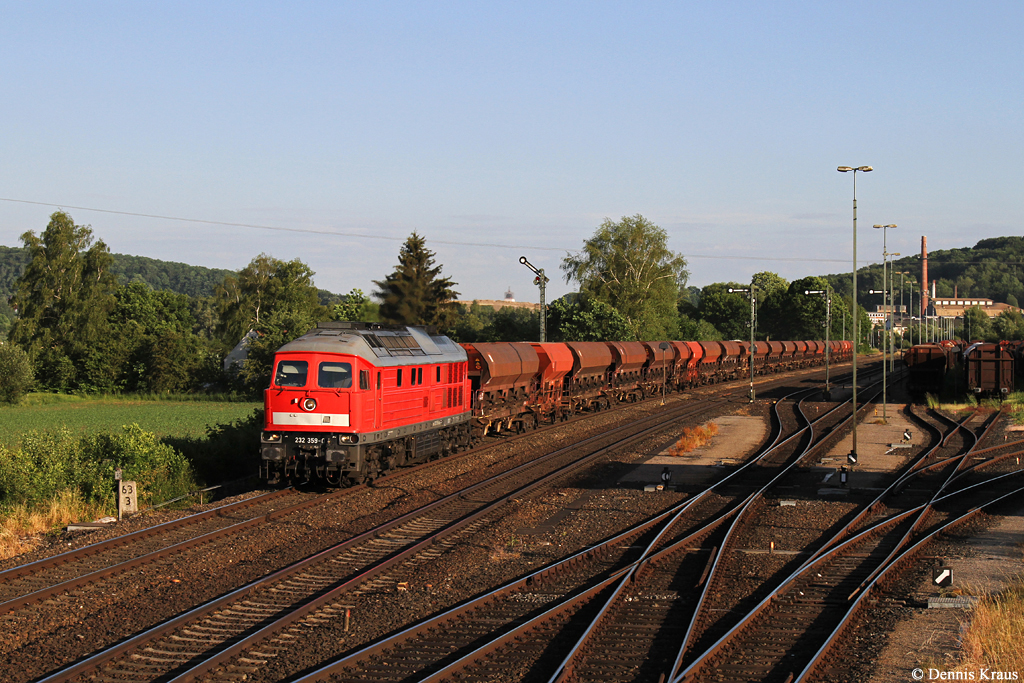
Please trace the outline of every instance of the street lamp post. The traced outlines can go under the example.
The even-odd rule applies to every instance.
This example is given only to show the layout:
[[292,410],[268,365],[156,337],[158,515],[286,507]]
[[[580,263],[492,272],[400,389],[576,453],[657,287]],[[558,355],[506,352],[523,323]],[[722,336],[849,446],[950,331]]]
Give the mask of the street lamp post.
[[527,267],[536,274],[535,283],[539,286],[540,294],[540,309],[539,340],[543,344],[546,340],[546,320],[545,295],[546,283],[550,280],[545,276],[544,269],[538,269],[529,262],[525,256],[519,258],[519,262]]
[[[887,229],[891,228],[896,229],[897,224],[885,224],[887,225],[874,224],[873,229],[883,229],[883,278],[882,289],[890,291],[890,302],[891,300],[891,289],[889,285],[887,274],[888,260],[890,255],[887,251]],[[886,311],[886,298],[883,294],[883,311]],[[886,346],[889,346],[889,336],[887,332],[886,337]],[[883,371],[885,371],[885,355],[883,352]]]
[[830,401],[830,338],[831,316],[832,290],[828,285],[826,290],[805,290],[805,295],[824,295],[826,302],[825,341],[826,379],[825,381],[824,400]]
[[889,294],[890,307],[889,312],[889,318],[890,322],[888,335],[889,343],[890,372],[895,372],[895,349],[894,345],[895,333],[895,297],[894,274],[893,270],[895,258],[901,256],[901,253],[889,253],[890,260],[889,269],[889,282],[887,287]]
[[750,301],[750,344],[749,361],[750,377],[749,402],[753,404],[755,400],[754,377],[754,358],[756,347],[754,337],[755,331],[756,307],[756,286],[752,283],[749,288],[729,288],[727,291],[731,293],[748,293]]
[[903,345],[903,340],[905,340],[905,334],[907,327],[905,323],[904,304],[903,294],[904,288],[904,275],[909,274],[905,271],[897,271],[892,275],[901,274],[900,295],[900,307],[899,311],[900,313],[901,329],[905,330],[901,337],[901,352]]
[[[883,422],[887,420],[887,414],[886,410],[887,402],[887,375],[888,373],[886,365],[886,349],[888,345],[887,335],[885,333],[885,325],[883,321],[882,337],[879,341],[883,352]],[[872,289],[867,293],[872,294],[883,294],[883,303],[885,300],[886,290],[876,290]],[[883,309],[884,311],[884,302]]]
[[854,342],[852,373],[852,397],[853,413],[852,446],[851,452],[848,456],[848,462],[852,465],[857,463],[857,353],[859,345],[857,311],[857,213],[856,186],[856,172],[870,172],[874,169],[870,166],[851,167],[847,166],[839,166],[836,171],[843,172],[853,172],[853,230],[852,253],[852,293],[853,299],[852,314],[853,318],[852,327]]

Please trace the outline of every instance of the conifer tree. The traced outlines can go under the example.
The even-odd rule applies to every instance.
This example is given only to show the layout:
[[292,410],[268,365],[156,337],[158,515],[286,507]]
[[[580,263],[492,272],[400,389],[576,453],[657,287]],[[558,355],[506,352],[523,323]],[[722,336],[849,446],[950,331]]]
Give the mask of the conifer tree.
[[399,262],[394,271],[382,281],[374,281],[379,290],[373,294],[381,302],[379,311],[380,321],[397,324],[420,325],[436,325],[440,330],[445,330],[452,325],[456,316],[455,308],[451,303],[459,294],[451,288],[456,284],[447,277],[441,277],[442,265],[435,266],[434,253],[426,248],[424,239],[414,231],[402,246],[399,255]]

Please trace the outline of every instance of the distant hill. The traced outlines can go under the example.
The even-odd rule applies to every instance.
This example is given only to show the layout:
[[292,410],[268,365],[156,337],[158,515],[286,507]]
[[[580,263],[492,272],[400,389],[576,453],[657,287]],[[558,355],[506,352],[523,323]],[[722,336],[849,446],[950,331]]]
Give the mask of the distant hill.
[[229,275],[237,275],[236,271],[209,268],[136,256],[113,254],[114,262],[111,270],[123,285],[132,282],[145,282],[156,290],[167,290],[193,297],[212,296],[216,287]]
[[[1009,236],[980,240],[976,246],[932,251],[928,254],[929,288],[934,281],[937,297],[952,297],[955,293],[962,297],[986,297],[998,302],[1016,304],[1024,301],[1024,237]],[[881,263],[858,269],[858,297],[868,296],[867,289],[882,289],[882,266]],[[921,281],[921,262],[919,254],[902,256],[894,261],[894,272],[907,272],[904,278],[905,283]],[[850,273],[826,276],[835,290],[845,296],[850,294]],[[876,295],[869,299],[860,299],[863,304],[881,303],[881,297]],[[895,280],[897,298],[900,285],[900,275]],[[878,258],[877,254],[867,256],[860,252],[863,259]],[[909,285],[904,285],[905,293],[909,292]]]
[[[120,283],[143,282],[149,284],[154,290],[166,290],[194,297],[213,296],[216,287],[229,275],[237,275],[236,271],[209,268],[143,257],[112,253],[113,263],[111,270],[117,277]],[[0,246],[0,314],[13,315],[7,305],[8,299],[13,295],[16,281],[22,274],[29,260],[26,248]],[[331,307],[345,298],[341,295],[320,288],[319,297],[321,305]]]
[[[227,275],[235,275],[235,271],[208,268],[132,255],[113,254],[113,264],[111,270],[122,284],[133,282],[145,282],[156,290],[166,290],[194,297],[212,296],[216,286],[222,282]],[[15,248],[0,246],[0,301],[6,302],[13,293],[16,280],[21,276],[29,260],[28,251],[22,247]]]

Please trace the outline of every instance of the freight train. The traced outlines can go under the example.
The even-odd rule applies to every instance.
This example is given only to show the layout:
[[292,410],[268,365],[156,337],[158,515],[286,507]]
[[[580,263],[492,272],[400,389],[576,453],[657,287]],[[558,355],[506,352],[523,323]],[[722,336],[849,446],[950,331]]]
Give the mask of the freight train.
[[[271,383],[265,394],[265,423],[261,439],[261,478],[270,484],[292,481],[315,481],[335,487],[370,481],[394,468],[448,455],[466,448],[487,435],[518,432],[561,421],[581,411],[596,411],[659,394],[746,376],[752,364],[755,374],[775,373],[825,363],[826,344],[818,341],[774,342],[655,342],[475,343],[459,345],[431,328],[348,322],[326,322],[276,351]],[[852,358],[852,342],[835,341],[828,346],[832,359],[839,362]]]
[[1020,348],[1018,344],[1005,342],[995,343],[979,343],[968,346],[963,352],[963,365],[968,392],[981,396],[985,395],[1004,398],[1014,390],[1015,373],[1014,368],[1019,355]]
[[947,373],[953,369],[957,363],[958,347],[942,343],[927,343],[913,346],[904,353],[903,360],[908,369],[908,390],[913,394],[918,395],[926,393],[937,394],[942,390]]
[[1024,342],[1003,341],[996,343],[976,342],[968,346],[963,342],[947,340],[937,343],[915,345],[904,354],[904,363],[908,366],[909,378],[908,388],[915,393],[940,393],[949,372],[962,372],[965,389],[974,396],[989,396],[1003,398],[1013,391],[1015,386],[1015,376],[1024,372]]

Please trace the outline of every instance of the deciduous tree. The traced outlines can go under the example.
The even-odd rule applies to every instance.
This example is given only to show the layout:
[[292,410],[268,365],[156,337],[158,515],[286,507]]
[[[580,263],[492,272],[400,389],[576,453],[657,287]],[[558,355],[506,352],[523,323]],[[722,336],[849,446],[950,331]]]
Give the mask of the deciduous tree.
[[611,341],[629,339],[633,333],[629,323],[621,313],[605,302],[587,295],[580,295],[571,301],[564,297],[553,302],[548,308],[547,325],[552,341]]
[[1008,309],[1000,313],[992,322],[993,329],[997,337],[1001,340],[1024,340],[1024,317],[1021,313]]
[[343,301],[333,306],[334,320],[343,321],[377,322],[379,318],[379,306],[368,299],[361,289],[355,287],[344,297]]
[[264,319],[272,313],[288,313],[309,319],[327,319],[326,311],[319,303],[319,293],[312,281],[314,272],[299,259],[286,262],[261,253],[235,277],[227,277],[217,291],[217,299],[221,310],[223,340],[228,349],[232,347],[250,330],[262,328]]
[[577,282],[581,293],[609,305],[623,316],[629,325],[630,337],[636,339],[655,339],[674,338],[678,333],[678,318],[677,305],[680,287],[685,286],[688,276],[686,259],[668,249],[668,234],[662,229],[638,214],[631,217],[624,217],[618,222],[606,219],[578,253],[567,255],[560,264],[567,283]]
[[91,227],[74,225],[72,217],[61,210],[52,214],[48,225],[41,235],[26,231],[21,238],[30,255],[30,260],[17,284],[14,300],[19,316],[10,332],[10,339],[24,348],[35,365],[37,378],[45,387],[62,390],[73,389],[107,388],[110,372],[99,360],[100,346],[108,342],[108,315],[115,303],[116,280],[109,270],[112,258],[103,241],[94,242]]
[[17,403],[23,395],[29,391],[33,382],[32,364],[24,350],[13,344],[6,344],[0,343],[0,402],[9,403]]
[[703,288],[698,312],[700,319],[712,325],[726,339],[749,339],[750,305],[747,293],[731,292],[727,289],[745,289],[750,286],[737,283],[714,283]]

